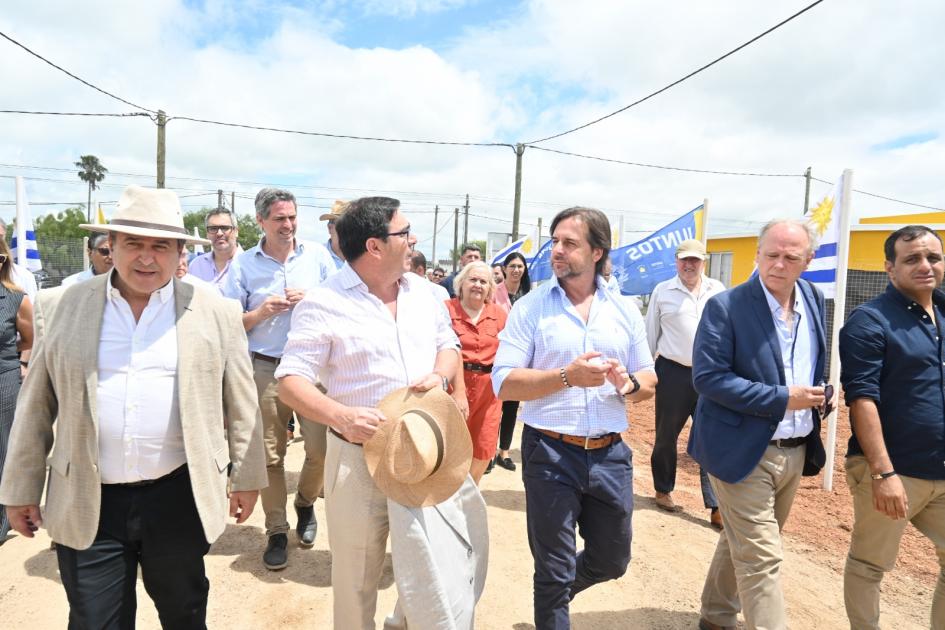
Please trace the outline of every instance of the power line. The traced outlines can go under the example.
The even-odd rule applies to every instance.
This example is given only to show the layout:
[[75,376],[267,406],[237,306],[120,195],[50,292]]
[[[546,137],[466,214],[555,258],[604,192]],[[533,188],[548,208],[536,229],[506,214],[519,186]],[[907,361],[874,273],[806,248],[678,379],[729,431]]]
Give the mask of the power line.
[[141,110],[155,114],[158,112],[141,106],[120,97],[94,85],[72,73],[35,52],[21,43],[13,39],[1,31],[0,36],[19,47],[30,54],[85,85],[103,94],[121,102]]
[[504,147],[515,148],[511,144],[494,142],[488,143],[426,140],[359,136],[287,129],[218,121],[182,116],[174,116],[167,119],[168,123],[172,120],[182,120],[206,124],[247,129],[281,133],[332,138],[395,143],[459,146]]
[[528,145],[532,148],[542,151],[586,159],[641,167],[665,170],[709,174],[739,176],[768,177],[795,178],[803,178],[804,174],[750,172],[728,171],[689,168],[650,164],[606,158],[581,154],[536,146]]
[[698,74],[748,46],[793,20],[822,2],[823,0],[816,1],[774,26],[721,56],[660,89],[617,110],[601,117],[576,127],[538,140],[531,141],[524,144],[532,145],[563,136],[593,125],[623,112],[660,94]]
[[39,111],[17,110],[0,110],[0,113],[13,114],[43,115],[54,116],[68,116],[91,117],[145,117],[152,118],[149,114],[142,112],[118,113],[96,113],[74,112],[61,112]]
[[[943,211],[945,208],[916,203],[890,197],[857,189],[850,189],[854,192],[868,196],[907,205],[931,210],[938,211]],[[811,177],[812,180],[832,186],[836,183],[814,177]]]

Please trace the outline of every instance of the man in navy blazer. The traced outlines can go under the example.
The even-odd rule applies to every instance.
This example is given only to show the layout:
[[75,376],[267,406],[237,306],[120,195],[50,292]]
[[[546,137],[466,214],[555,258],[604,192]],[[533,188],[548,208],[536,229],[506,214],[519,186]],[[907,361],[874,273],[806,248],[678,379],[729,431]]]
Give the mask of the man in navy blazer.
[[780,535],[802,475],[816,475],[826,462],[820,435],[821,408],[827,403],[822,382],[826,357],[824,297],[818,289],[799,277],[814,256],[814,235],[806,223],[796,220],[772,221],[761,230],[756,258],[758,273],[741,285],[712,298],[706,306],[696,334],[693,355],[693,382],[700,396],[690,435],[688,453],[707,471],[718,498],[725,528],[710,566],[702,596],[701,630],[735,628],[737,612],[742,608],[747,628],[786,629],[786,616],[779,576],[782,555]]

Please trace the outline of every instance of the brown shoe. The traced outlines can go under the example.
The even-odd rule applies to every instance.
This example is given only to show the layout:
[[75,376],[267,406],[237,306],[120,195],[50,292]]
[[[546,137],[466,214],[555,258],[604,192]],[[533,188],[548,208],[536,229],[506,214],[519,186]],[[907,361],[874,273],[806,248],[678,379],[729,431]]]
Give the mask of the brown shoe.
[[680,511],[680,507],[675,503],[669,493],[656,492],[655,497],[655,502],[658,508],[668,512],[676,512]]
[[718,508],[713,508],[710,513],[710,523],[712,527],[720,531],[724,530],[724,527],[722,519],[721,514]]
[[734,630],[735,626],[722,626],[708,621],[703,618],[700,618],[698,626],[699,630]]

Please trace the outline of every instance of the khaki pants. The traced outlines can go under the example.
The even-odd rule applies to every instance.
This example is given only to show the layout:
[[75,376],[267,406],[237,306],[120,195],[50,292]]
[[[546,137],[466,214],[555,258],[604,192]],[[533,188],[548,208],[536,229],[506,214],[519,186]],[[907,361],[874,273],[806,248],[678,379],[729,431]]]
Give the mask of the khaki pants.
[[785,605],[780,580],[780,568],[783,556],[780,533],[788,517],[802,473],[806,447],[780,448],[769,445],[759,463],[747,478],[735,484],[730,484],[709,475],[717,498],[725,527],[711,563],[702,595],[702,617],[718,625],[735,627],[739,607],[743,610],[746,629],[783,630],[787,627]]
[[[287,504],[287,491],[284,464],[287,442],[286,432],[292,410],[278,399],[278,381],[274,378],[275,364],[259,359],[253,359],[253,366],[259,406],[262,414],[268,481],[268,486],[260,491],[262,505],[265,515],[266,536],[287,533],[289,529],[286,510]],[[312,505],[322,489],[324,478],[326,426],[299,417],[299,430],[304,441],[305,459],[298,478],[295,504],[301,507]]]
[[945,480],[927,480],[904,476],[900,477],[908,498],[909,508],[906,519],[894,520],[874,509],[870,473],[865,456],[852,456],[846,461],[847,479],[854,503],[854,522],[850,549],[844,573],[844,595],[847,613],[852,630],[879,630],[879,617],[880,583],[885,573],[894,567],[902,534],[907,522],[912,522],[915,527],[932,541],[935,546],[941,568],[932,602],[930,629],[945,630]]
[[[378,587],[384,564],[389,527],[387,498],[377,487],[367,470],[362,449],[329,433],[326,458],[325,503],[332,559],[331,572],[333,599],[333,627],[340,630],[374,630]],[[406,628],[404,617],[399,605],[385,623],[385,628]]]

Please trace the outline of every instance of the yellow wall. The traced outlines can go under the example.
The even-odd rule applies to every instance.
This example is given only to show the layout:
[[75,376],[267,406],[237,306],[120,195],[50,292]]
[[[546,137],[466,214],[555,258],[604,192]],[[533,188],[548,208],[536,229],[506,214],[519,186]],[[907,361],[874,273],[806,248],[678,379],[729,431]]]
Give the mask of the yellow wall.
[[732,287],[748,279],[754,268],[754,260],[757,247],[757,236],[748,236],[746,237],[714,238],[707,238],[707,252],[712,253],[730,252],[733,254],[732,261]]
[[899,215],[894,215],[875,217],[861,218],[859,224],[895,224],[899,225],[920,224],[938,224],[945,223],[945,212],[930,212],[926,213],[922,213]]

